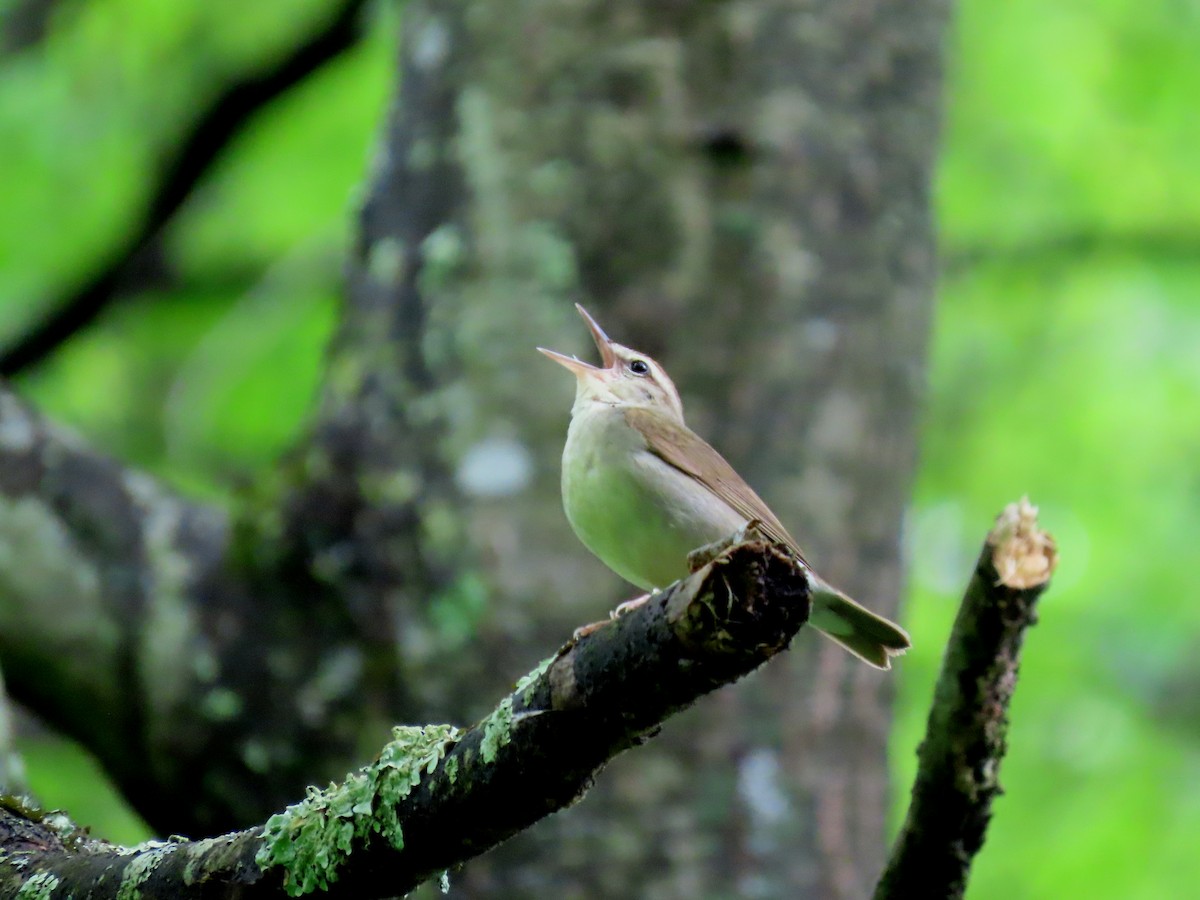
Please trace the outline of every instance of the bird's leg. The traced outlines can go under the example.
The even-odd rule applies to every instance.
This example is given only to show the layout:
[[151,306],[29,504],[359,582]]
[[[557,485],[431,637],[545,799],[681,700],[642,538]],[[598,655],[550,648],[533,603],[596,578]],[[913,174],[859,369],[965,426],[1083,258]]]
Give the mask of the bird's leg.
[[702,546],[690,552],[687,559],[689,572],[694,573],[710,563],[732,547],[747,542],[765,540],[759,528],[761,522],[754,518],[732,535],[714,542]]
[[649,600],[653,592],[650,592],[621,603],[610,613],[610,619],[615,619],[626,614],[643,605]]
[[575,629],[572,636],[572,640],[576,641],[590,634],[609,623],[611,619],[607,619],[581,626]]
[[649,600],[653,592],[650,592],[621,603],[616,608],[610,612],[609,619],[584,625],[576,629],[573,634],[573,639],[577,640],[595,631],[601,627],[643,605]]

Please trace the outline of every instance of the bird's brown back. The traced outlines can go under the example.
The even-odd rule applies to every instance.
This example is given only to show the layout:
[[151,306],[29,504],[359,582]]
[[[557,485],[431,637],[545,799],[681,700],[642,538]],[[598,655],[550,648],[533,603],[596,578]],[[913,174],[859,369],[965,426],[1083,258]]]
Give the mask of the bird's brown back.
[[685,426],[676,423],[646,408],[633,407],[624,410],[625,420],[645,438],[649,450],[665,462],[694,480],[748,520],[758,520],[764,534],[772,540],[787,546],[803,564],[807,564],[797,543],[767,505],[722,456],[705,441]]

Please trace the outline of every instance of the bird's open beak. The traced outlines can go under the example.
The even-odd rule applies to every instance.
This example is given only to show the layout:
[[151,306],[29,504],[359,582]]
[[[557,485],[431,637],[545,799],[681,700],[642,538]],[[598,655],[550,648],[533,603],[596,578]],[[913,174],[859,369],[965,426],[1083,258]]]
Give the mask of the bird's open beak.
[[590,364],[580,360],[572,356],[568,356],[546,348],[538,347],[538,351],[566,368],[578,376],[600,372],[602,370]]
[[578,303],[574,306],[587,325],[595,343],[601,355],[603,368],[611,368],[615,360],[615,355],[612,349],[612,342],[599,325],[583,307]]
[[616,358],[611,346],[612,342],[603,330],[581,305],[576,304],[576,308],[587,325],[601,356],[603,367],[597,367],[573,357],[540,347],[537,348],[540,352],[579,376],[589,373],[596,373],[612,367]]

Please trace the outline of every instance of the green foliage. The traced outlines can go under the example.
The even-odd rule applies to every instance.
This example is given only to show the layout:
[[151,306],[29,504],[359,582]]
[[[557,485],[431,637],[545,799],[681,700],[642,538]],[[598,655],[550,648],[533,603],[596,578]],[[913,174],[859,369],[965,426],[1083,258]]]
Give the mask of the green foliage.
[[898,725],[892,744],[899,804],[905,798],[940,656],[962,588],[991,516],[1025,492],[1042,508],[1042,524],[1058,537],[1062,563],[1026,645],[1001,779],[1005,788],[969,885],[969,898],[1145,898],[1181,896],[1200,881],[1200,862],[1191,849],[1200,825],[1200,706],[1185,699],[1197,694],[1200,577],[1190,561],[1200,540],[1200,301],[1200,181],[1194,169],[1200,122],[1192,110],[1200,83],[1196,8],[1176,3],[1071,2],[990,4],[967,0],[958,16],[946,148],[938,185],[943,252],[949,267],[939,307],[920,481],[913,516],[913,590],[905,616],[915,647],[901,665]]
[[[21,391],[53,417],[74,426],[107,450],[202,495],[221,496],[273,460],[290,444],[315,398],[323,350],[330,334],[353,217],[352,199],[367,170],[369,145],[378,132],[392,75],[393,43],[386,18],[358,45],[255,117],[163,236],[169,284],[131,296],[73,339],[44,366],[22,379]],[[65,5],[42,45],[0,61],[0,171],[5,172],[5,201],[0,224],[0,346],[10,343],[121,243],[147,200],[151,177],[197,114],[230,79],[259,71],[328,18],[331,0],[255,5],[194,1],[112,0]]]
[[18,747],[25,760],[30,790],[46,807],[66,810],[74,821],[86,826],[95,837],[126,845],[136,844],[150,837],[149,829],[128,807],[92,757],[75,744],[50,734],[19,740]]
[[398,805],[426,774],[431,774],[461,733],[449,724],[418,727],[394,727],[394,739],[385,746],[379,758],[340,784],[332,784],[324,791],[309,787],[306,799],[271,817],[265,825],[262,845],[255,858],[263,869],[282,865],[287,871],[285,887],[291,897],[326,888],[338,878],[338,870],[355,843],[376,832],[399,850],[404,844]]
[[950,76],[950,103],[946,150],[940,172],[940,214],[949,249],[964,241],[996,249],[1078,229],[1094,232],[1167,229],[1184,237],[1194,230],[1200,211],[1200,181],[1194,174],[1195,148],[1200,141],[1200,120],[1192,114],[1200,73],[1195,37],[1200,20],[1196,6],[1167,0],[1135,5],[1121,0],[1058,0],[1050,3],[1022,0],[999,4],[968,0],[959,5]]
[[464,645],[474,634],[479,623],[487,611],[488,588],[485,582],[477,572],[465,572],[456,579],[441,593],[433,598],[429,611],[430,619],[438,633],[439,645],[443,652],[450,652]]

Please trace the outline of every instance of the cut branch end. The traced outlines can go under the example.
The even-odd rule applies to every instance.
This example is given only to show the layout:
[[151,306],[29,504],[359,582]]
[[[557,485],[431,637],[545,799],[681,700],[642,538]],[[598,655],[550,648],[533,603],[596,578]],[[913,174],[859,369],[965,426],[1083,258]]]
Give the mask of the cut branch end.
[[1046,584],[1054,573],[1058,559],[1055,541],[1049,533],[1040,529],[1037,522],[1038,508],[1029,501],[1027,496],[1019,501],[1008,505],[1000,515],[987,540],[988,545],[993,548],[992,561],[998,576],[997,584],[1019,590],[1025,590]]

